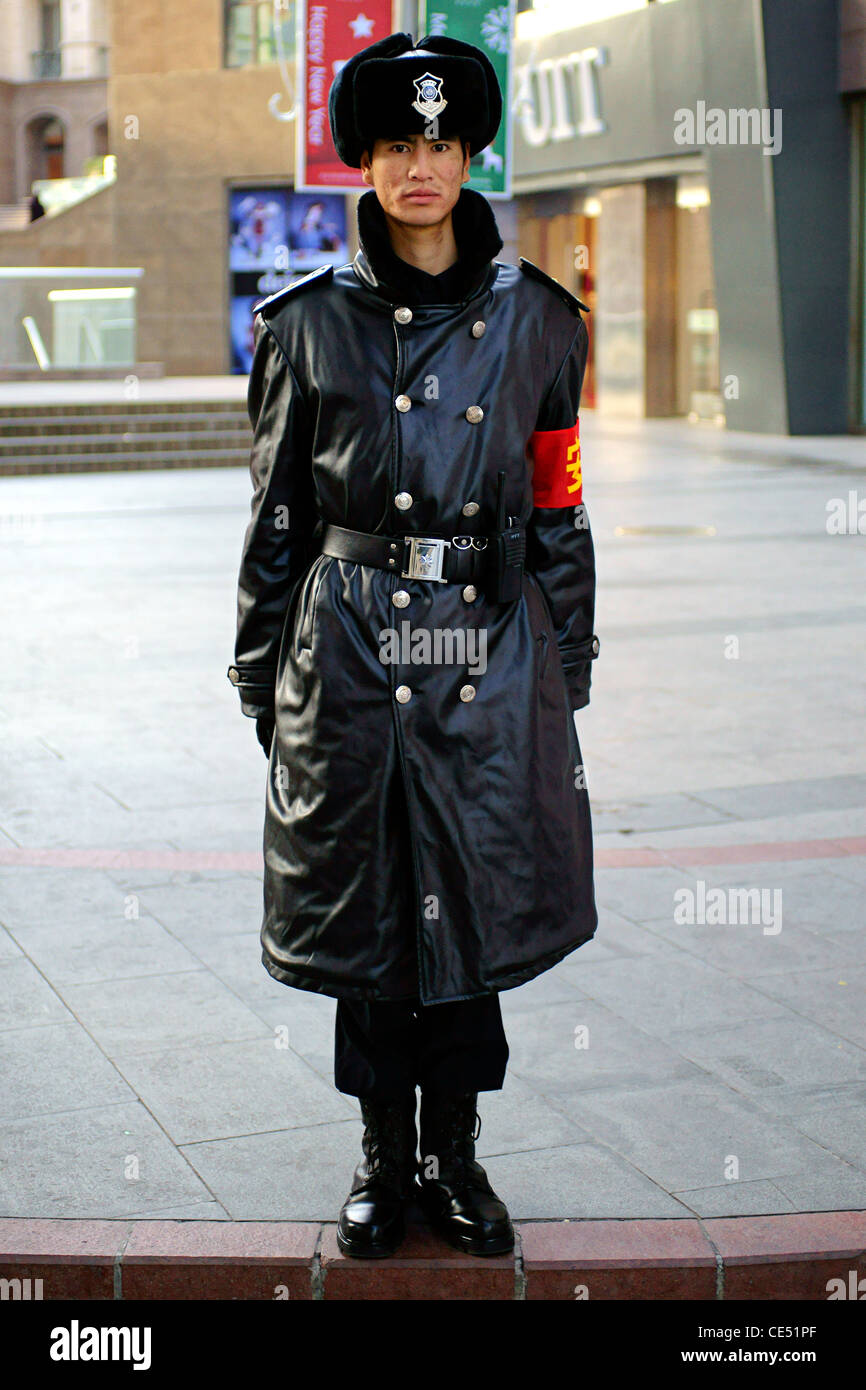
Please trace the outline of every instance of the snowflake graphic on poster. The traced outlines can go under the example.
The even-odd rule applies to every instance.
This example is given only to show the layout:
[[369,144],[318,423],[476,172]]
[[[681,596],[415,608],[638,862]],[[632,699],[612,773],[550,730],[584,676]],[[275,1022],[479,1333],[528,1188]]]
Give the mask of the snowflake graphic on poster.
[[486,12],[481,25],[481,35],[485,44],[491,49],[500,53],[508,53],[510,33],[509,12],[510,6],[502,5]]

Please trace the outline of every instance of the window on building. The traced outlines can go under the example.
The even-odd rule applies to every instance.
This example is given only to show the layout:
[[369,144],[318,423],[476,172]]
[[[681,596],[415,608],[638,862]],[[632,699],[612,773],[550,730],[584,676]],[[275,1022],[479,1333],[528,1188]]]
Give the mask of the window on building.
[[59,0],[45,0],[41,5],[41,40],[43,50],[53,50],[59,48],[60,38],[60,5]]
[[281,59],[292,65],[295,59],[295,0],[224,0],[225,67],[237,67],[273,63]]
[[39,36],[41,47],[37,50],[31,52],[31,76],[38,79],[59,77],[61,73],[61,52],[60,47],[61,27],[60,0],[45,0],[40,6]]

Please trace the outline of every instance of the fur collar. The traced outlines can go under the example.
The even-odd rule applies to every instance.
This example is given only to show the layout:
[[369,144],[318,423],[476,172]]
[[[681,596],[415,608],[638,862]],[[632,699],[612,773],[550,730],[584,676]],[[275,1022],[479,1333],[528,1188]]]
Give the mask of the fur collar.
[[439,276],[434,276],[411,265],[393,251],[383,209],[373,188],[366,190],[357,204],[359,250],[354,262],[360,276],[378,293],[389,300],[404,303],[462,302],[481,283],[490,263],[502,248],[503,242],[490,204],[481,194],[464,185],[452,212],[452,221],[458,252],[458,261]]

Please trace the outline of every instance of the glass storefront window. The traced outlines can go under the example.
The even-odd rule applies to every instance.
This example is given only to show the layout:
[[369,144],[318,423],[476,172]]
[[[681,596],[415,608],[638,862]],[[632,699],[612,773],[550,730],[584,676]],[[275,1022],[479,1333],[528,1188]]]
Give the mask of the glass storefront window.
[[288,65],[295,62],[295,0],[225,0],[224,17],[225,51],[225,67],[235,67],[276,62],[281,57]]
[[142,276],[141,268],[57,267],[0,267],[0,370],[43,370],[133,366],[136,360],[136,280]]
[[678,176],[676,194],[676,273],[677,295],[676,351],[677,377],[677,413],[696,423],[702,420],[724,424],[723,400],[720,391],[719,338],[710,225],[710,195],[705,175],[695,174]]
[[[596,232],[601,206],[598,198],[588,193],[564,190],[520,196],[516,199],[518,251],[554,277],[589,307],[591,324],[596,305]],[[588,355],[581,400],[584,407],[591,408],[596,405],[595,366],[595,334],[591,330]]]
[[589,350],[581,404],[604,413],[639,418],[681,417],[694,422],[724,423],[724,407],[720,389],[719,331],[713,264],[707,175],[697,171],[677,176],[522,194],[517,197],[517,250],[558,280],[588,306]]

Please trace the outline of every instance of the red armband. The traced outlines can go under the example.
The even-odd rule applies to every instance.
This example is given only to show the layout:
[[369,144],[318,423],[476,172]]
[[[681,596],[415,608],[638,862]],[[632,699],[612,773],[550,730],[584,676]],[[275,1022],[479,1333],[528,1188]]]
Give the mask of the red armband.
[[530,438],[530,449],[534,462],[533,486],[534,506],[545,508],[554,508],[579,505],[582,501],[582,479],[578,417],[573,426],[558,430],[534,431]]

